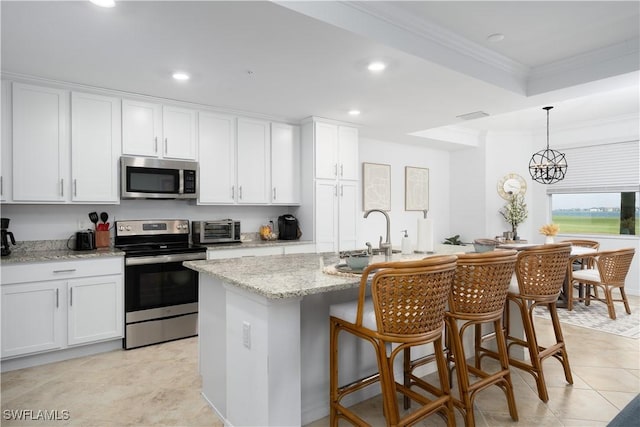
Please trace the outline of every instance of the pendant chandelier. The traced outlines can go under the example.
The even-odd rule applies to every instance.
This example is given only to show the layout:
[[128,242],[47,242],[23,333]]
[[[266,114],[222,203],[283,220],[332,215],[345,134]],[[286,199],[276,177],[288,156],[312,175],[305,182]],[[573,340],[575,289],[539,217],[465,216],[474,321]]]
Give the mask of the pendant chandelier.
[[544,184],[552,184],[562,180],[565,176],[567,168],[567,163],[564,154],[549,148],[549,111],[553,106],[543,107],[547,112],[547,146],[545,150],[542,150],[532,155],[529,165],[529,171],[533,180]]

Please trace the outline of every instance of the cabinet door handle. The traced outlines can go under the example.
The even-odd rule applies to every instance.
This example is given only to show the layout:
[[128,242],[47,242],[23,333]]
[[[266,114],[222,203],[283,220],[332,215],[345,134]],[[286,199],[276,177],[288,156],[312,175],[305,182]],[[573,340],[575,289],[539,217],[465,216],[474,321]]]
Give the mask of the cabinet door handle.
[[276,187],[274,187],[273,190],[273,200],[276,200]]
[[60,289],[56,288],[56,308],[60,307],[59,306],[59,290]]
[[156,137],[154,137],[154,141],[155,145],[154,152],[157,153],[158,149],[158,138]]
[[342,198],[343,194],[343,185],[340,185],[340,195]]
[[231,196],[232,200],[235,199],[235,186],[232,186],[231,189]]
[[164,151],[165,155],[167,154],[168,150],[168,139],[169,138],[165,137],[164,142]]
[[62,177],[60,181],[61,197],[64,197],[64,180]]
[[75,182],[73,182],[74,190],[74,196],[77,196],[77,179],[72,180]]
[[72,306],[73,302],[73,288],[70,288],[70,306]]
[[342,178],[343,174],[343,164],[341,164],[340,167],[340,175]]
[[242,187],[240,184],[239,189],[239,199],[242,200]]
[[74,272],[77,270],[74,268],[72,269],[55,270],[54,269],[53,273],[67,273]]
[[338,167],[337,163],[335,164],[334,165],[334,176],[338,177],[337,176],[337,167]]

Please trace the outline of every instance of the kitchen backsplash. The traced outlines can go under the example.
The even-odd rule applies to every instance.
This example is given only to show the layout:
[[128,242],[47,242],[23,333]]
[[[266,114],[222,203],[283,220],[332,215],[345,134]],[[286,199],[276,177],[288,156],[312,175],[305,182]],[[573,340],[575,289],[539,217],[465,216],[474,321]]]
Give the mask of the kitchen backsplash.
[[[261,225],[270,220],[277,221],[277,217],[287,213],[296,214],[296,207],[278,206],[201,206],[191,202],[176,200],[123,200],[120,205],[20,205],[14,204],[2,205],[1,217],[11,218],[10,229],[18,242],[33,241],[63,241],[62,248],[66,246],[66,240],[79,230],[94,227],[88,217],[89,212],[108,212],[111,226],[118,220],[145,219],[171,219],[210,220],[230,218],[242,221],[242,233],[257,233]],[[305,230],[303,223],[300,227]]]

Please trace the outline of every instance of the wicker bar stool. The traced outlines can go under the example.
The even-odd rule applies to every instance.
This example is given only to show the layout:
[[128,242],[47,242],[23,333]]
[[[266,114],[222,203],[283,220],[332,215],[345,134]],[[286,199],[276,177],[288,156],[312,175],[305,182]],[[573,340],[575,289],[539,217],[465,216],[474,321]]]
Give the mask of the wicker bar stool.
[[[503,331],[502,318],[510,282],[513,275],[518,252],[511,250],[459,255],[453,287],[449,299],[449,310],[446,314],[449,340],[451,344],[457,377],[460,398],[454,400],[454,404],[460,409],[465,417],[465,426],[470,427],[475,426],[473,403],[477,393],[492,385],[500,387],[506,395],[510,415],[515,422],[518,417],[511,379],[506,343]],[[500,369],[492,373],[488,373],[467,363],[463,342],[464,334],[468,327],[474,326],[474,336],[477,340],[481,335],[481,328],[484,323],[492,324],[496,338]],[[479,379],[471,384],[469,374]]]
[[[577,283],[578,291],[578,298],[574,297],[573,283],[569,281],[569,286],[567,286],[567,307],[570,312],[573,308],[574,301],[582,301],[586,303],[586,296],[590,293],[591,287],[590,285],[582,283]],[[579,269],[592,268],[595,266],[593,258],[585,256],[586,257],[575,257],[569,267],[569,272]],[[570,243],[574,246],[580,247],[584,247],[598,250],[600,245],[599,242],[593,240],[577,239],[569,239],[559,242],[562,243]]]
[[[424,418],[436,413],[446,416],[448,426],[455,426],[453,403],[450,394],[447,366],[442,346],[442,339],[446,306],[456,268],[456,256],[433,256],[418,261],[388,262],[369,265],[363,272],[357,301],[332,305],[330,309],[330,420],[332,426],[338,426],[338,419],[344,419],[356,425],[368,425],[365,421],[348,408],[342,405],[341,401],[345,396],[379,381],[382,393],[384,414],[389,426],[412,425]],[[434,397],[429,398],[397,382],[394,377],[393,367],[396,356],[405,349],[431,343],[435,346],[440,385],[422,384]],[[377,354],[378,372],[344,386],[339,386],[338,347],[338,336],[343,330],[371,343]],[[409,397],[421,405],[416,410],[400,417],[396,392]],[[371,298],[365,298],[369,273],[373,273],[370,283]]]
[[[625,280],[631,265],[635,252],[635,248],[628,248],[619,250],[605,251],[589,256],[590,264],[594,267],[570,272],[570,284],[577,283],[584,283],[587,287],[588,292],[584,299],[586,305],[589,305],[591,300],[595,300],[606,303],[608,309],[609,317],[616,320],[614,302],[623,302],[626,310],[627,314],[631,314],[631,312],[624,288]],[[613,299],[612,290],[616,288],[618,289],[621,295],[621,299]],[[604,292],[604,298],[599,297],[597,291],[598,287],[602,288]],[[591,294],[590,288],[595,292]]]
[[[509,356],[509,364],[530,373],[536,381],[539,397],[544,402],[548,402],[548,394],[542,364],[546,358],[553,357],[562,363],[566,380],[569,384],[573,384],[573,380],[567,352],[557,311],[556,303],[561,290],[567,271],[571,246],[570,242],[554,244],[535,246],[521,250],[518,254],[515,270],[517,283],[513,279],[506,300],[517,304],[523,325],[525,339],[511,336],[509,329],[510,308],[508,304],[505,309],[507,342],[509,351],[514,345],[522,346],[528,350],[530,363]],[[556,342],[548,347],[543,347],[538,344],[533,318],[533,309],[539,305],[545,305],[549,310]],[[479,363],[483,355],[499,360],[499,354],[492,350],[482,346],[482,340],[476,347],[476,359]]]

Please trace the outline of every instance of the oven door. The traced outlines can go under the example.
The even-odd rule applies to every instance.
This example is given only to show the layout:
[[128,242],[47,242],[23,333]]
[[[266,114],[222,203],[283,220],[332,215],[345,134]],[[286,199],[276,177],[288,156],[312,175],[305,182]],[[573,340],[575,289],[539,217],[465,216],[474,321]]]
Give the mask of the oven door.
[[[125,310],[129,318],[129,313],[198,302],[198,273],[183,266],[184,257],[180,257],[180,260],[175,260],[170,256],[130,258],[126,259],[125,278]],[[204,259],[206,254],[192,254],[194,258]]]

